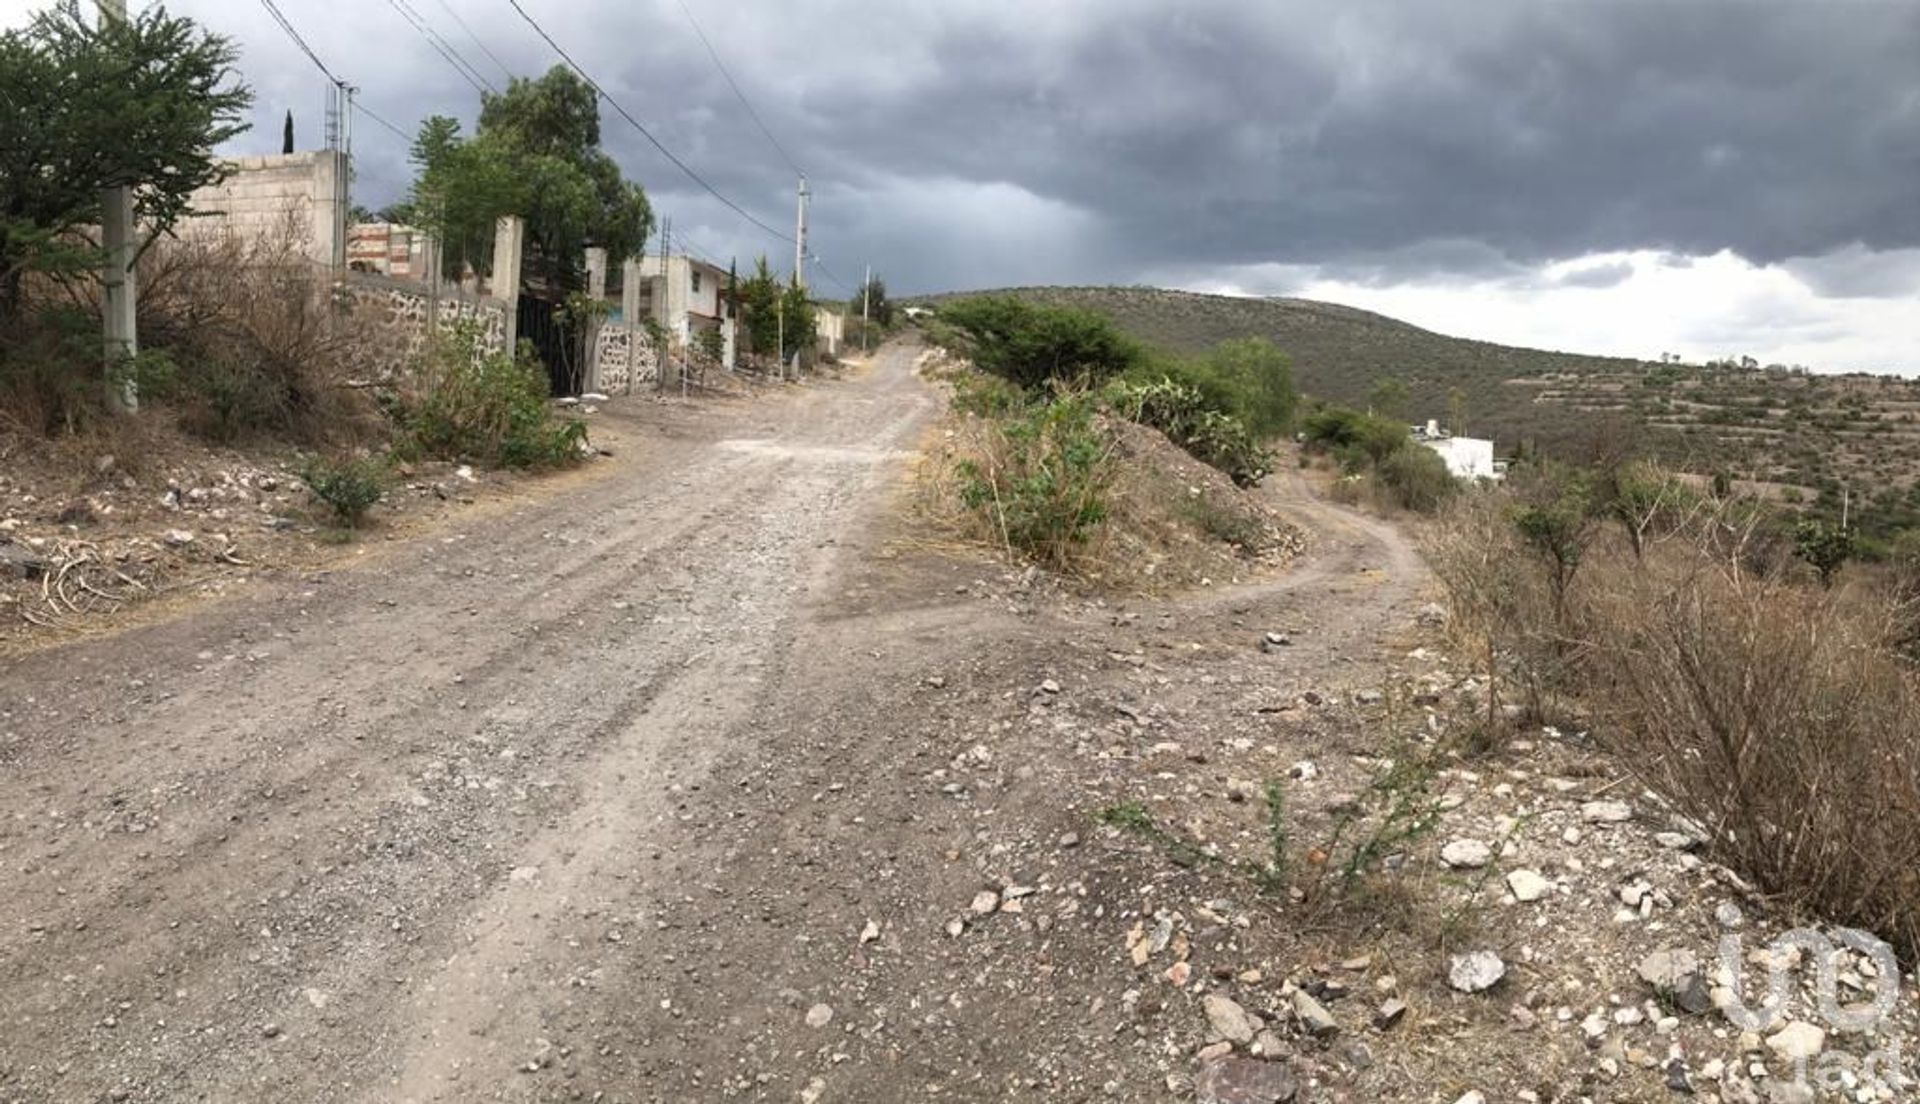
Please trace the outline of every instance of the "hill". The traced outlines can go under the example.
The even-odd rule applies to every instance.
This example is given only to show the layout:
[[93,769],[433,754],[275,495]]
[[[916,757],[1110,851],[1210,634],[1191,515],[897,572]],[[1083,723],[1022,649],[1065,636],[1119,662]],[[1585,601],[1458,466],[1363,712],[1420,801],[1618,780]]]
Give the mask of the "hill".
[[[1824,375],[1753,363],[1669,363],[1522,348],[1438,334],[1370,311],[1305,299],[1232,297],[1140,287],[1042,287],[1003,289],[1028,300],[1097,311],[1143,342],[1172,354],[1192,352],[1229,338],[1261,335],[1289,354],[1301,390],[1325,400],[1364,406],[1378,381],[1396,377],[1406,386],[1405,418],[1448,420],[1451,408],[1462,413],[1457,431],[1494,439],[1502,456],[1528,449],[1579,461],[1628,450],[1647,452],[1701,476],[1724,473],[1753,491],[1838,514],[1844,497],[1874,537],[1920,524],[1920,381],[1860,374]],[[947,294],[923,300],[931,305],[965,295]]]

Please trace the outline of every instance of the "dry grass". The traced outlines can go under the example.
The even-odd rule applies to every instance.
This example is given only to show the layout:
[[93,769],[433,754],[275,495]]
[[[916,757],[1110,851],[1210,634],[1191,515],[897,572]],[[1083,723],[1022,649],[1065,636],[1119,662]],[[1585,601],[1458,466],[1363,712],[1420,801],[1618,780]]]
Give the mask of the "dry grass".
[[263,434],[310,445],[356,446],[380,439],[384,423],[365,392],[354,385],[358,367],[367,362],[364,329],[355,327],[334,302],[328,271],[307,259],[297,226],[290,220],[273,234],[253,238],[234,234],[158,243],[142,261],[141,318],[143,348],[165,351],[169,364],[154,381],[159,397],[177,407],[184,425],[201,435],[224,442]]
[[1430,556],[1453,598],[1456,634],[1534,702],[1576,702],[1591,716],[1598,741],[1641,781],[1710,833],[1721,856],[1765,892],[1809,913],[1873,930],[1911,956],[1920,954],[1920,877],[1911,860],[1920,850],[1920,672],[1898,651],[1907,609],[1900,595],[1866,579],[1826,592],[1766,554],[1752,522],[1723,511],[1688,518],[1635,559],[1623,536],[1609,530],[1589,548],[1558,612],[1544,565],[1515,537],[1506,501],[1490,495],[1465,506],[1434,536]]

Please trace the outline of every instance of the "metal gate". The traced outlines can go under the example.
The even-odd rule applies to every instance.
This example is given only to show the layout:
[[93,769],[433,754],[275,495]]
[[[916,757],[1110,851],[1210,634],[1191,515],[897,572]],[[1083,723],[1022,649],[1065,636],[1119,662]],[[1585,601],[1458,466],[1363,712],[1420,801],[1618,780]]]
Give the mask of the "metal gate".
[[551,397],[576,397],[581,394],[584,383],[584,350],[580,335],[563,310],[561,303],[522,293],[517,302],[517,334],[520,341],[528,342],[547,372]]

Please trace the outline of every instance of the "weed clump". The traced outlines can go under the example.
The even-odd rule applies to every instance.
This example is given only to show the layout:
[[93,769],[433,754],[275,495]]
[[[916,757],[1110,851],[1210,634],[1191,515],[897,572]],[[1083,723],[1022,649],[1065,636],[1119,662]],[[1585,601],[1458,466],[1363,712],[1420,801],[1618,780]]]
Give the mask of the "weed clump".
[[451,335],[435,339],[388,401],[389,410],[402,429],[399,451],[447,460],[466,460],[497,467],[522,468],[549,467],[578,459],[587,436],[584,422],[556,417],[548,401],[546,379],[530,356],[481,351],[473,328],[463,326]]
[[1099,420],[1091,395],[1073,394],[1023,407],[1018,413],[989,422],[979,454],[960,460],[956,466],[961,502],[986,520],[1003,546],[1048,566],[1065,567],[1109,514],[1108,493],[1115,477],[1114,436]]
[[355,529],[364,521],[367,513],[381,498],[386,487],[387,471],[385,463],[377,457],[352,456],[339,458],[312,457],[300,470],[299,476],[315,497],[329,508],[335,520],[344,528]]

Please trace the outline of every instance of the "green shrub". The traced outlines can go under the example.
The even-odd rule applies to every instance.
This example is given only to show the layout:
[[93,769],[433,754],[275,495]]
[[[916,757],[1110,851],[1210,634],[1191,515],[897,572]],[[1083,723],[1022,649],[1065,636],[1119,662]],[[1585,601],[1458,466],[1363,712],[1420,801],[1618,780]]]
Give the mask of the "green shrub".
[[951,377],[954,390],[952,407],[959,412],[992,418],[1005,417],[1025,407],[1030,400],[1028,395],[1018,387],[1001,377],[963,370]]
[[1273,455],[1258,444],[1253,435],[1240,420],[1211,406],[1198,390],[1167,377],[1153,383],[1117,383],[1107,390],[1108,398],[1124,417],[1160,431],[1195,458],[1226,473],[1239,485],[1251,486],[1271,471]]
[[404,431],[402,447],[417,454],[507,467],[526,468],[563,464],[577,459],[587,435],[584,422],[556,418],[548,401],[546,376],[524,347],[518,357],[478,351],[476,331],[464,326],[452,335],[433,340],[404,385],[392,398],[390,409]]
[[15,324],[0,330],[0,425],[10,424],[25,432],[48,435],[80,430],[102,413],[105,388],[97,371],[101,347],[98,323],[80,310],[63,308],[34,311],[23,315]]
[[1255,440],[1264,440],[1291,431],[1298,402],[1288,358],[1263,338],[1253,337],[1222,342],[1195,357],[1158,357],[1135,366],[1125,377],[1132,383],[1154,383],[1167,378],[1197,391],[1207,407],[1241,421]]
[[1097,385],[1125,372],[1146,358],[1142,346],[1122,334],[1102,315],[1084,310],[1034,305],[1008,295],[990,295],[967,299],[942,307],[942,329],[951,341],[958,334],[958,350],[971,358],[977,367],[1033,392],[1055,383],[1079,386]]
[[1799,522],[1793,530],[1794,554],[1814,568],[1823,586],[1830,586],[1840,569],[1855,552],[1855,539],[1852,532],[1838,525],[1816,519],[1807,519]]
[[1108,515],[1108,494],[1115,476],[1112,435],[1099,424],[1093,399],[1078,393],[1035,404],[992,424],[982,453],[956,464],[962,503],[986,517],[1004,546],[1050,566],[1065,567]]
[[1442,457],[1431,449],[1410,441],[1383,459],[1376,466],[1376,476],[1400,507],[1422,513],[1433,513],[1460,487]]
[[370,508],[377,503],[384,492],[388,472],[384,461],[375,457],[350,457],[334,458],[314,457],[301,468],[300,477],[317,499],[329,507],[336,521],[348,529],[357,528]]
[[1307,443],[1336,455],[1362,453],[1375,465],[1410,441],[1407,427],[1398,422],[1346,407],[1331,405],[1315,411],[1305,419],[1301,431]]

